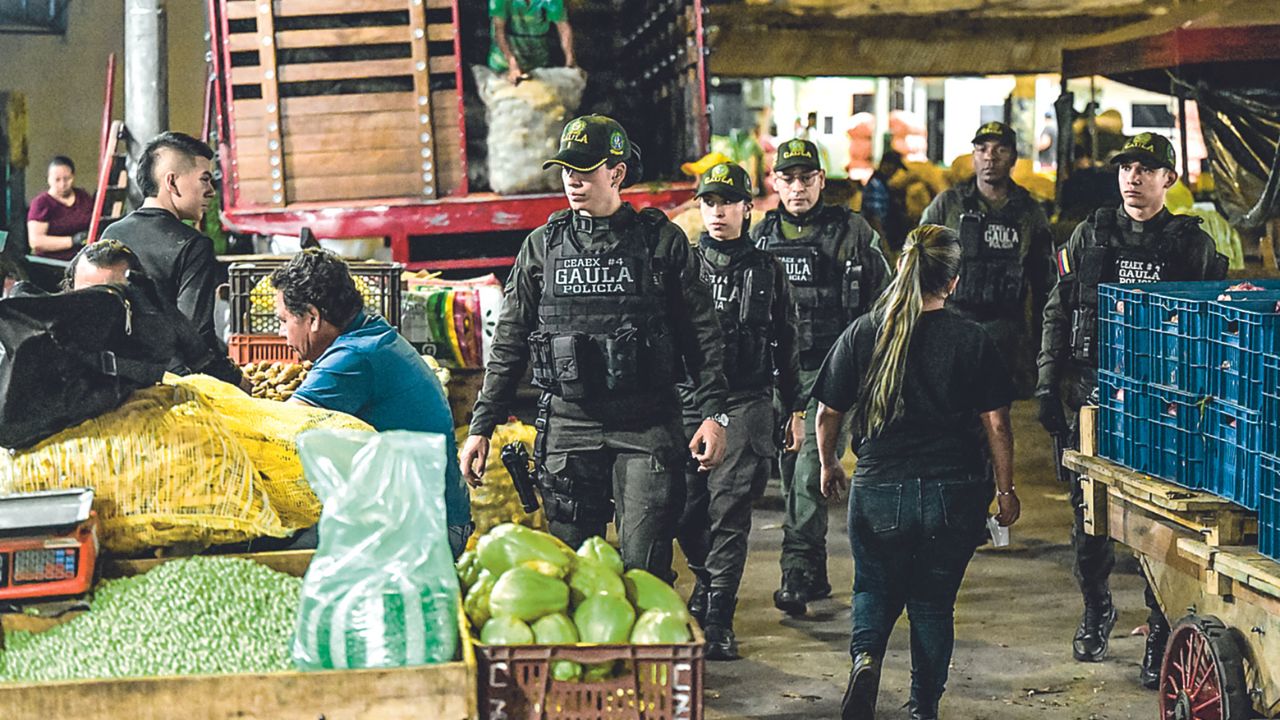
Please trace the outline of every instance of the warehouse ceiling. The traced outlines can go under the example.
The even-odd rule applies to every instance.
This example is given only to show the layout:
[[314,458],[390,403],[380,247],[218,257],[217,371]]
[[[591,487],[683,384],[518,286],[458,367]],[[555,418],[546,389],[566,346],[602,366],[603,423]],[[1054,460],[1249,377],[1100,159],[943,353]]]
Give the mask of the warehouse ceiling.
[[1178,0],[894,0],[890,3],[847,0],[732,0],[708,3],[708,38],[711,49],[710,68],[714,74],[732,77],[814,76],[938,76],[1057,72],[1061,66],[1062,48],[1069,41],[1166,14]]

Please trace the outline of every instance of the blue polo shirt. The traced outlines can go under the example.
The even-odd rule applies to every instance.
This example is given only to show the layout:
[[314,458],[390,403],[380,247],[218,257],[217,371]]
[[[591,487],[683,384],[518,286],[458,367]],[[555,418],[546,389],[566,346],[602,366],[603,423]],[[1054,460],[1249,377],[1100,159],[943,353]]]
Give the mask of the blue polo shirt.
[[361,419],[378,431],[403,430],[444,434],[447,443],[446,492],[447,523],[452,526],[466,525],[470,520],[469,493],[462,479],[457,454],[452,415],[444,390],[434,373],[404,338],[381,317],[360,312],[316,361],[294,396],[313,406],[343,412]]

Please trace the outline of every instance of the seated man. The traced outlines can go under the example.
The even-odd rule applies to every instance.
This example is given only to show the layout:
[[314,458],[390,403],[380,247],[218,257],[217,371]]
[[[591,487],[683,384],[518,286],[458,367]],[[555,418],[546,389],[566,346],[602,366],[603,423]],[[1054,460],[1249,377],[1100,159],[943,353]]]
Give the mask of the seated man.
[[381,317],[366,313],[346,263],[329,251],[308,248],[272,274],[271,283],[276,288],[275,308],[286,343],[303,359],[315,363],[290,401],[351,414],[373,426],[377,431],[404,430],[444,434],[448,446],[445,499],[451,546],[456,557],[460,553],[471,531],[469,495],[463,483],[457,457],[452,416],[443,389],[432,370],[405,339]]
[[133,252],[118,241],[103,240],[83,247],[71,260],[62,283],[63,290],[77,290],[92,286],[110,284],[125,287],[131,306],[131,321],[135,336],[148,346],[164,350],[164,354],[173,358],[168,369],[177,374],[203,373],[239,387],[248,392],[252,387],[240,370],[219,348],[210,347],[193,322],[180,312],[174,304],[163,298],[153,282],[141,271],[141,263]]

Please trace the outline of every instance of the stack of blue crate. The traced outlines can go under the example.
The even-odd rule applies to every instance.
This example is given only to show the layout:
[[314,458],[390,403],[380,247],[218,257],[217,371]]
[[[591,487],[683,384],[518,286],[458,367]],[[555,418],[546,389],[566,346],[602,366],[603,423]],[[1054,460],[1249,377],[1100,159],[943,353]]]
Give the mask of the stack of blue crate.
[[1099,454],[1125,466],[1193,489],[1214,493],[1259,513],[1261,551],[1280,559],[1280,407],[1280,312],[1280,281],[1254,281],[1262,289],[1225,292],[1233,283],[1221,282],[1103,285],[1099,292]]

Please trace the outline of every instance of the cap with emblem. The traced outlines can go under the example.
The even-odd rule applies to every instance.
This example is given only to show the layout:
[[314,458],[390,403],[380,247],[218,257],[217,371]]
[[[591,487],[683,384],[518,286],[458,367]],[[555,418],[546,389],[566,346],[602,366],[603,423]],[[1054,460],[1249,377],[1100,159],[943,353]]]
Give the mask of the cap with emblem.
[[973,145],[989,140],[996,140],[1005,145],[1016,148],[1016,134],[1014,130],[1003,122],[993,121],[982,125],[975,134],[972,140]]
[[701,175],[695,197],[701,197],[708,194],[715,194],[730,201],[748,201],[752,199],[751,181],[747,172],[740,166],[734,163],[722,163],[714,166]]
[[1111,162],[1117,164],[1136,161],[1148,166],[1176,170],[1176,157],[1172,144],[1168,138],[1158,134],[1145,132],[1136,135],[1128,139],[1118,154],[1114,156]]
[[774,166],[774,172],[780,172],[793,168],[803,168],[815,170],[821,170],[820,154],[817,146],[811,141],[800,139],[794,139],[784,143],[778,148],[776,162]]
[[582,172],[591,172],[607,162],[613,163],[630,160],[632,147],[625,131],[618,122],[606,116],[595,114],[572,119],[562,131],[558,153],[542,165],[545,170],[555,164]]

